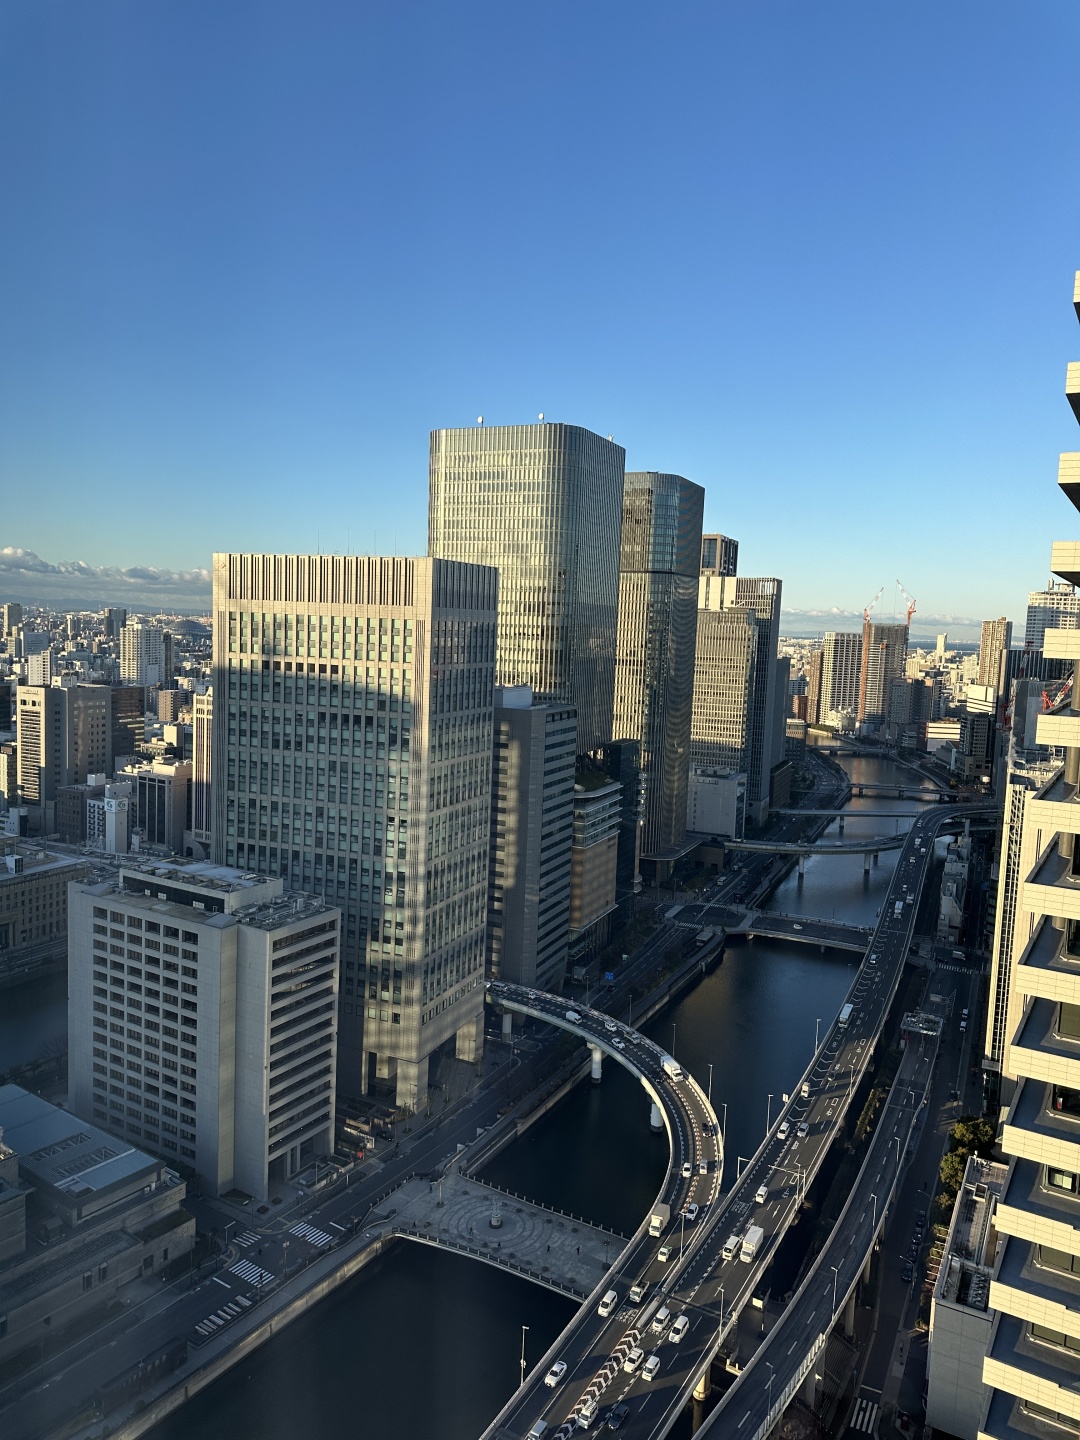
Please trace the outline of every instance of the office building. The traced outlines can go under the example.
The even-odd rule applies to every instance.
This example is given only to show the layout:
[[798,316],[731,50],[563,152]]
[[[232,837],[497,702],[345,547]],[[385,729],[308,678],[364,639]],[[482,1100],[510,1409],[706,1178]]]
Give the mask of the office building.
[[159,1154],[187,1163],[216,1196],[235,1189],[265,1203],[271,1182],[290,1178],[334,1146],[336,1008],[341,912],[316,897],[283,895],[283,882],[209,864],[152,864],[124,866],[111,881],[72,884],[69,897],[69,1080],[71,1108],[76,1114]]
[[620,817],[616,877],[616,892],[619,899],[638,893],[642,883],[639,869],[644,791],[640,760],[640,744],[636,739],[620,738],[603,747],[600,756],[600,768],[610,779],[618,781],[621,787],[620,802]]
[[129,780],[132,784],[140,843],[165,849],[177,855],[184,854],[184,832],[191,828],[192,806],[192,763],[188,761],[163,761],[130,766],[117,773],[117,780]]
[[55,805],[59,787],[86,783],[89,775],[110,773],[113,763],[107,689],[98,686],[57,684],[48,686],[20,686],[18,692],[17,725],[17,753],[20,801],[34,811],[34,827],[39,833],[53,834],[56,828]]
[[105,791],[105,776],[89,775],[86,784],[75,784],[58,787],[55,814],[55,831],[61,843],[76,845],[86,844],[88,836],[87,825],[88,802],[95,799],[103,799]]
[[578,753],[593,752],[612,738],[620,550],[625,454],[623,447],[581,428],[560,423],[437,430],[430,437],[429,553],[433,557],[494,567],[499,571],[499,618],[497,684],[531,686],[537,703],[574,706],[578,713]]
[[577,725],[573,707],[534,705],[528,686],[495,690],[487,939],[487,974],[492,978],[553,991],[562,988],[567,958]]
[[1012,632],[1011,622],[1004,616],[994,620],[982,621],[977,684],[981,686],[993,686],[999,695],[1003,694],[1005,683],[1005,660],[1011,646]]
[[106,781],[102,796],[89,798],[86,803],[87,844],[107,854],[126,855],[130,849],[135,816],[134,780]]
[[1056,629],[1077,628],[1080,624],[1080,594],[1072,582],[1051,580],[1045,590],[1029,592],[1025,628],[1025,649],[1044,650],[1044,638],[1047,628]]
[[212,806],[212,738],[213,692],[211,686],[202,691],[196,691],[192,696],[193,723],[192,728],[192,754],[193,766],[192,789],[192,838],[196,844],[208,848],[211,842]]
[[587,767],[577,770],[573,797],[573,832],[570,885],[570,959],[581,962],[598,952],[609,938],[611,917],[616,907],[616,882],[621,811],[621,785],[598,770]]
[[14,1084],[0,1087],[0,1323],[0,1365],[22,1354],[21,1370],[40,1360],[42,1335],[72,1338],[99,1326],[112,1308],[124,1306],[123,1287],[183,1260],[195,1243],[195,1218],[182,1207],[187,1185],[167,1164]]
[[904,677],[907,654],[908,630],[906,623],[876,622],[867,618],[864,622],[861,649],[857,717],[860,733],[875,734],[886,724],[892,680]]
[[186,705],[189,698],[187,693],[178,689],[163,689],[157,693],[157,716],[159,721],[165,724],[178,724],[180,717],[181,711]]
[[78,859],[53,853],[38,845],[32,846],[20,843],[19,838],[5,838],[0,843],[0,987],[21,982],[36,976],[63,969],[67,938],[68,882],[86,873],[86,865]]
[[644,788],[642,853],[663,875],[684,851],[696,634],[698,581],[704,489],[676,475],[633,472],[626,474],[623,507],[615,684],[614,734],[638,739]]
[[286,878],[287,888],[323,896],[344,910],[342,997],[339,1019],[339,1089],[350,1096],[391,1088],[399,1105],[421,1110],[426,1105],[429,1059],[451,1040],[458,1058],[473,1062],[482,1052],[495,647],[498,575],[493,569],[444,560],[315,556],[218,555],[215,559],[212,850],[216,861]]
[[127,609],[120,607],[107,607],[104,612],[104,628],[106,638],[119,640],[123,629],[127,623]]
[[0,637],[6,640],[23,620],[23,607],[20,603],[9,602],[0,606]]
[[[783,726],[778,722],[777,708],[787,717],[786,672],[777,665],[782,582],[777,578],[723,577],[702,576],[699,581],[698,612],[741,610],[754,617],[755,665],[750,683],[747,719],[748,733],[742,757],[707,752],[709,729],[700,727],[696,693],[692,763],[717,768],[727,768],[744,772],[747,777],[747,819],[755,826],[762,824],[768,813],[773,767],[783,759]],[[720,708],[737,711],[742,702],[738,693],[728,693]],[[700,666],[695,668],[695,692],[699,677],[709,684]],[[732,672],[735,687],[741,686],[743,680]],[[699,621],[699,644],[703,633]]]
[[688,829],[695,834],[720,838],[743,839],[746,820],[746,774],[702,766],[694,766],[691,770],[689,786]]
[[[994,1219],[1002,1243],[990,1287],[990,1307],[995,1313],[981,1378],[991,1393],[978,1430],[986,1440],[1010,1440],[1014,1436],[1040,1436],[1080,1429],[1080,1118],[1080,948],[1076,878],[1080,870],[1080,715],[1067,695],[1037,719],[1037,743],[1065,750],[1061,775],[1025,800],[1021,844],[1033,858],[1020,872],[1016,929],[1031,936],[1012,966],[1004,1035],[1003,1086],[1011,1090],[999,1140],[1011,1168]],[[1048,619],[1040,643],[1047,657],[1075,665],[1080,659],[1080,631],[1065,612],[1056,626]],[[1080,579],[1080,547],[1072,541],[1053,545],[1050,570],[1070,586]],[[1080,455],[1063,455],[1059,477],[1061,491],[1075,505],[1080,504]],[[1080,419],[1080,366],[1070,364],[1065,392]],[[1080,302],[1080,274],[1074,298]]]
[[114,764],[119,764],[122,757],[131,757],[138,754],[145,742],[145,717],[146,693],[144,685],[131,685],[108,687],[112,732],[112,752]]
[[721,534],[715,533],[701,536],[700,575],[731,577],[737,574],[737,566],[739,542]]
[[123,683],[147,687],[157,686],[171,688],[173,681],[172,635],[161,628],[133,620],[123,626],[120,637],[120,672]]
[[748,609],[738,608],[726,610],[698,610],[691,739],[691,767],[745,773],[750,754],[752,701],[755,685],[758,646],[756,617]]
[[807,685],[805,697],[805,707],[800,717],[812,726],[822,722],[822,690],[824,670],[824,648],[812,650],[807,663]]

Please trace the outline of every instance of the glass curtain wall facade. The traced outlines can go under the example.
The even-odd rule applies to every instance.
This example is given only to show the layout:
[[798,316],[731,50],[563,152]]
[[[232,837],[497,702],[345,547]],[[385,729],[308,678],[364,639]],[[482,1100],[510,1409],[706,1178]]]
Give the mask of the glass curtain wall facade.
[[489,568],[430,559],[221,554],[214,557],[214,608],[212,854],[218,862],[284,877],[287,888],[319,895],[343,910],[337,1088],[350,1097],[388,1086],[399,1104],[416,1110],[426,1105],[429,1057],[454,1036],[458,1058],[474,1060],[482,1048],[497,577]]
[[757,622],[753,613],[743,608],[716,611],[698,610],[690,760],[694,767],[746,772],[751,731],[751,701],[755,686],[758,645]]
[[615,695],[614,734],[639,739],[644,786],[643,855],[655,857],[678,850],[685,840],[697,618],[697,595],[704,489],[676,475],[633,472],[626,474],[623,508]]
[[498,568],[499,598],[497,682],[503,686],[530,685],[537,703],[575,706],[578,714],[578,752],[592,752],[612,738],[619,561],[625,449],[582,428],[561,423],[435,430],[430,440],[429,554]]

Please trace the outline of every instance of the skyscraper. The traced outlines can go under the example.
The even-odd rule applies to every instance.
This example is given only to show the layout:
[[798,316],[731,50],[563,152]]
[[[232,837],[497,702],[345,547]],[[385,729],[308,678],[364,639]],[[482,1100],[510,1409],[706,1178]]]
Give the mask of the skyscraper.
[[862,636],[856,632],[828,632],[824,635],[819,715],[823,722],[834,725],[842,723],[843,717],[857,715],[862,648]]
[[623,507],[614,717],[614,735],[639,739],[644,786],[643,857],[676,859],[685,842],[697,611],[698,570],[704,489],[676,475],[631,472],[626,474]]
[[287,888],[321,895],[345,913],[338,1053],[338,1090],[352,1096],[389,1086],[399,1104],[419,1109],[426,1105],[429,1058],[450,1039],[459,1058],[473,1061],[482,1051],[497,584],[493,569],[438,559],[219,554],[214,557],[214,602],[212,851],[215,861],[285,878]]
[[430,448],[429,553],[434,557],[491,566],[499,570],[497,682],[503,685],[529,684],[538,703],[576,706],[579,753],[595,750],[612,738],[619,560],[625,452],[621,446],[579,427],[559,423],[434,430]]
[[701,536],[700,574],[711,576],[736,576],[739,542],[727,536],[716,533]]
[[748,770],[758,646],[758,626],[755,614],[742,606],[726,610],[698,610],[691,743],[691,762],[693,767],[744,773]]
[[[786,714],[787,696],[778,692],[777,656],[781,605],[782,581],[771,577],[703,577],[699,581],[698,610],[721,611],[736,608],[745,609],[754,616],[756,650],[753,679],[749,699],[748,734],[744,764],[737,767],[747,773],[747,817],[752,825],[761,825],[767,816],[772,768],[783,759],[783,726],[777,723],[776,706]],[[733,715],[738,708],[738,697],[729,697],[726,707]],[[698,729],[695,717],[695,739],[707,744],[707,737]],[[714,766],[723,762],[715,760],[698,760],[695,753],[694,762]],[[695,687],[701,670],[695,666]]]
[[860,728],[865,733],[875,732],[886,723],[892,680],[904,677],[909,629],[905,623],[872,621],[868,617],[864,622],[862,637],[857,717]]
[[127,609],[122,607],[107,607],[104,612],[104,627],[106,637],[119,640],[123,629],[127,622]]
[[172,683],[172,636],[159,627],[133,621],[124,625],[120,635],[120,665],[121,677],[124,682],[148,687],[156,685],[165,686]]
[[89,774],[111,773],[113,760],[109,691],[105,686],[56,684],[47,686],[19,686],[17,713],[18,735],[17,749],[20,802],[35,809],[34,825],[48,835],[55,827],[55,805],[58,787],[86,783]]
[[[1080,1263],[1080,953],[1076,898],[1080,859],[1080,747],[1077,743],[1080,714],[1071,693],[1037,719],[1038,743],[1065,748],[1061,774],[1036,788],[1011,783],[1002,872],[1011,872],[1017,912],[1010,925],[1004,909],[999,911],[986,1061],[1002,1065],[1002,1099],[1008,1103],[1000,1143],[1011,1164],[994,1220],[1000,1239],[989,1294],[989,1307],[996,1312],[981,1375],[989,1394],[978,1433],[999,1440],[1011,1436],[1074,1433],[1080,1425],[1080,1311],[1076,1298]],[[1071,614],[1063,612],[1056,627],[1048,616],[1036,638],[1047,655],[1075,667],[1080,658],[1080,633]],[[1075,542],[1058,542],[1052,546],[1051,570],[1071,586],[1079,577]],[[1076,506],[1080,501],[1080,454],[1061,456],[1060,489]],[[1080,419],[1080,366],[1070,365],[1065,392]],[[1002,983],[1010,970],[1002,1022]],[[1080,274],[1074,299],[1080,302]]]
[[1060,680],[1072,669],[1065,660],[1044,654],[1043,638],[1047,628],[1070,629],[1080,627],[1080,594],[1073,583],[1051,581],[1046,590],[1029,592],[1025,629],[1025,672],[1044,680]]
[[192,786],[192,825],[193,839],[207,850],[211,842],[213,758],[212,736],[213,696],[212,686],[202,691],[195,691],[192,697],[193,727],[192,742],[193,773]]
[[822,721],[822,702],[824,649],[815,649],[809,656],[807,667],[806,711],[804,717],[811,726]]
[[1004,616],[994,620],[982,621],[977,684],[994,686],[1000,696],[1003,692],[1004,682],[1005,657],[1011,648],[1012,627],[1011,622]]

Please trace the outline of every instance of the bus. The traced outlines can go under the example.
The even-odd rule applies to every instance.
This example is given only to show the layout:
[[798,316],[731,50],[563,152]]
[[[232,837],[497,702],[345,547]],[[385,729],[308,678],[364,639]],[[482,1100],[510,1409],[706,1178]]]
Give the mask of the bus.
[[837,1028],[842,1030],[846,1029],[853,1013],[854,1006],[850,1003],[846,1003],[842,1008],[839,1014],[837,1022]]

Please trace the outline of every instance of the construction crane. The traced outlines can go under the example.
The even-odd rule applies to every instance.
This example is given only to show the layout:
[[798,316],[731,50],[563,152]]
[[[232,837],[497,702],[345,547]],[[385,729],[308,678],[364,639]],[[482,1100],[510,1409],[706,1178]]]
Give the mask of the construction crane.
[[864,622],[868,622],[871,613],[877,604],[884,590],[883,585],[869,604],[863,610]]
[[911,622],[912,617],[916,609],[916,602],[913,596],[911,596],[898,578],[895,583],[908,603],[907,607],[906,622],[909,627]]

